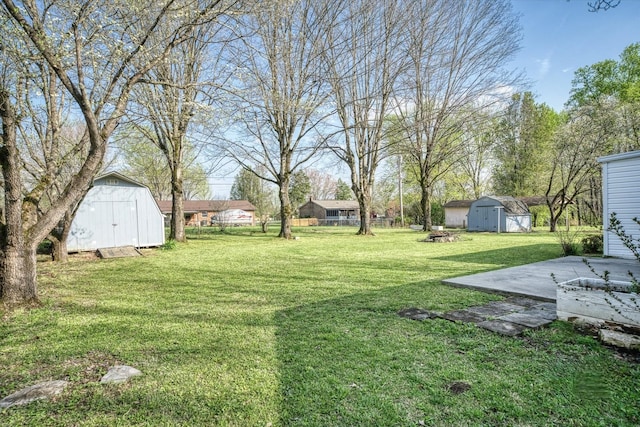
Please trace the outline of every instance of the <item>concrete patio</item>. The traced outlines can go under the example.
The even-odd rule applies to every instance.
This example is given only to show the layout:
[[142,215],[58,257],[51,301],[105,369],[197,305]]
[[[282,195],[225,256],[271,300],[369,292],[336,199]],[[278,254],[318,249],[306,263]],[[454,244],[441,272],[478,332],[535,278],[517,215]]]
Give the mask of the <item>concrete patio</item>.
[[[583,257],[571,256],[526,265],[459,277],[443,280],[443,283],[455,286],[472,288],[477,290],[515,296],[522,296],[555,303],[556,297],[556,285],[552,279],[551,274],[555,275],[557,281],[561,282],[580,277],[596,277],[583,262]],[[632,272],[636,278],[640,278],[640,264],[635,260],[631,260],[615,258],[589,258],[589,262],[596,272],[609,271],[611,280],[629,281],[628,271]]]

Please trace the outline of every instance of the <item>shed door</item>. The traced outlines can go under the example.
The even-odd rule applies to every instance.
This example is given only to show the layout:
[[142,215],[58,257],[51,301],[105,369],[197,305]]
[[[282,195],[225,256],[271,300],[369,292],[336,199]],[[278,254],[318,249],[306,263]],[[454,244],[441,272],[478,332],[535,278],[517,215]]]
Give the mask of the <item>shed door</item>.
[[137,225],[136,206],[134,201],[109,201],[107,202],[96,202],[96,218],[99,230],[99,235],[97,239],[97,247],[138,246],[137,240]]

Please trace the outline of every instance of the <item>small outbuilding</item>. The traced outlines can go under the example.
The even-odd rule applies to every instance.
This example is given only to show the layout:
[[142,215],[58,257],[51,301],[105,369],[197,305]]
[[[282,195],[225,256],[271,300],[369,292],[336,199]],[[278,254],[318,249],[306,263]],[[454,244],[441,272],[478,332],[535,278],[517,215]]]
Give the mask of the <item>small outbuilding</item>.
[[526,204],[521,201],[509,196],[485,196],[473,202],[469,208],[468,221],[468,231],[509,232],[531,232],[531,215]]
[[320,225],[354,225],[360,218],[360,211],[358,202],[353,200],[310,200],[299,208],[299,212],[300,218],[317,218]]
[[[633,151],[599,158],[598,160],[602,165],[602,176],[603,182],[602,186],[603,198],[603,229],[608,230],[610,217],[614,212],[624,228],[626,233],[633,235],[635,239],[640,233],[639,226],[632,218],[640,218],[640,151]],[[624,246],[621,241],[613,232],[604,231],[603,252],[605,256],[610,256],[633,259],[635,258],[632,252]]]
[[470,207],[474,200],[453,200],[444,204],[443,206],[445,214],[445,227],[450,228],[466,228],[468,219],[467,219]]
[[91,251],[103,248],[109,248],[127,246],[133,246],[137,248],[159,246],[165,243],[164,223],[162,214],[149,189],[145,186],[119,173],[112,172],[98,177],[94,180],[93,185],[81,203],[73,220],[67,242],[68,252]]

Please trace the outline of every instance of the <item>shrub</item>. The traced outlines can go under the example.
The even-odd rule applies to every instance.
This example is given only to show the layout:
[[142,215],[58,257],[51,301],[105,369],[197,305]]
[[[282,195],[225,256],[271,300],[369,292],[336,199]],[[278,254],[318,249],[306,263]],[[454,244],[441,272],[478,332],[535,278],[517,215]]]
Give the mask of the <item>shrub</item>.
[[560,243],[562,250],[564,256],[578,255],[580,252],[580,246],[578,243],[578,237],[579,229],[575,228],[566,230],[558,231],[555,233]]
[[584,253],[593,254],[603,254],[603,237],[600,233],[599,235],[591,235],[586,237],[582,239],[581,244],[582,242],[582,248]]
[[177,242],[173,239],[169,239],[162,245],[160,247],[161,250],[172,250],[176,248],[177,246]]

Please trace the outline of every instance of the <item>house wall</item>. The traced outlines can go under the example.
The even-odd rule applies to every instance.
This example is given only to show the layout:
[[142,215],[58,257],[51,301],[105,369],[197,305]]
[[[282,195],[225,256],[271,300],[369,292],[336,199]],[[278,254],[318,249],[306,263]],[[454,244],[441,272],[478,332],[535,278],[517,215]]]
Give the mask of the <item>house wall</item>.
[[[603,226],[606,231],[609,227],[609,221],[611,214],[615,212],[617,217],[621,222],[626,232],[636,237],[640,235],[640,227],[632,219],[640,216],[640,150],[601,158],[598,160],[602,163],[603,173]],[[633,259],[633,255],[612,232],[604,232],[604,255]]]
[[80,205],[73,221],[67,242],[68,250],[71,252],[95,250],[99,248],[125,246],[146,247],[163,245],[164,241],[164,230],[163,217],[149,190],[131,183],[119,181],[118,185],[106,185],[107,180],[102,182],[96,181]]
[[308,202],[299,208],[299,216],[302,218],[309,218],[326,219],[326,213],[325,209],[315,203],[311,202]]
[[465,207],[446,207],[445,210],[445,226],[449,228],[466,228],[467,224],[467,217],[469,213],[469,208]]

